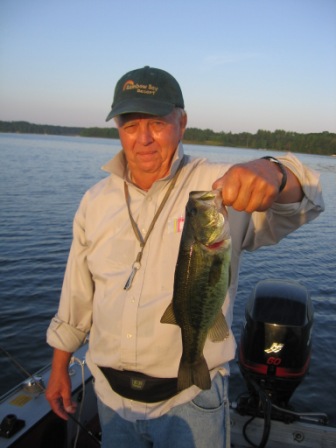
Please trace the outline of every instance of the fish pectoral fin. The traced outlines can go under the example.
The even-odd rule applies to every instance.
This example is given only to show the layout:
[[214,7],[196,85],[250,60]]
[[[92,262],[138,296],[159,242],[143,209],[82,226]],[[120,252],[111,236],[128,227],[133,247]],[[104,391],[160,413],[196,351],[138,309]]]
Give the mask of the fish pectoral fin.
[[176,320],[173,307],[173,304],[172,301],[165,311],[161,318],[160,322],[163,323],[179,325],[178,324]]
[[225,318],[221,310],[220,310],[213,325],[210,329],[208,333],[208,335],[209,339],[213,342],[217,342],[222,341],[229,337],[229,329]]

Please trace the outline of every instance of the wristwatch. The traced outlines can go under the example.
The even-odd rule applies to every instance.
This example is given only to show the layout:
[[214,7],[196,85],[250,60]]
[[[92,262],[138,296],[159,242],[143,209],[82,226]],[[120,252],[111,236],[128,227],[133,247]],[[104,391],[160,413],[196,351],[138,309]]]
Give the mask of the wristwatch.
[[260,159],[265,159],[270,161],[271,162],[276,164],[280,170],[282,174],[282,179],[281,183],[279,187],[279,193],[281,193],[285,187],[287,182],[287,174],[286,170],[284,166],[279,160],[274,157],[270,156],[265,156]]

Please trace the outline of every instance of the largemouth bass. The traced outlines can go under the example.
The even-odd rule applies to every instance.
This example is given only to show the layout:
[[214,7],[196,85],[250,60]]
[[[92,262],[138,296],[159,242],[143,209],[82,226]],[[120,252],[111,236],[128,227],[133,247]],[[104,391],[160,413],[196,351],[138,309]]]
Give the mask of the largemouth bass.
[[178,258],[175,271],[173,299],[161,318],[162,323],[177,324],[181,329],[183,350],[178,373],[178,391],[184,390],[194,384],[203,389],[209,389],[212,384],[207,363],[203,354],[203,349],[208,336],[212,342],[222,341],[229,336],[229,330],[224,316],[222,312],[222,308],[229,284],[229,279],[231,252],[231,240],[227,212],[222,203],[220,191],[214,191],[195,191],[190,193],[188,202],[186,206],[186,216],[180,244]]

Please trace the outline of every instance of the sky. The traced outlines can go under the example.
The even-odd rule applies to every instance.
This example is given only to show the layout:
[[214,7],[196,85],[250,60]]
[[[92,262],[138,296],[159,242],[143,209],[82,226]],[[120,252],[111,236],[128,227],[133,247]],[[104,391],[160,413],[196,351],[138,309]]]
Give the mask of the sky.
[[227,132],[255,132],[259,129],[272,131],[280,129],[302,133],[319,132],[336,132],[336,0],[76,0],[0,0],[0,121],[28,121],[32,123],[84,127],[109,127],[114,123],[105,121],[112,102],[115,84],[125,72],[148,65],[169,71],[178,81],[183,92],[190,127]]

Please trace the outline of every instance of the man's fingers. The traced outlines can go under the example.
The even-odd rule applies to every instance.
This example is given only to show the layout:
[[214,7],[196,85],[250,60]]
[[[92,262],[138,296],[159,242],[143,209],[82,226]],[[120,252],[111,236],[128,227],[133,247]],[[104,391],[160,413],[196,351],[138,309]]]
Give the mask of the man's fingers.
[[[263,211],[270,207],[277,198],[279,193],[278,191],[277,178],[274,179],[266,169],[265,171],[265,166],[260,166],[265,164],[265,160],[242,164],[238,164],[233,166],[219,179],[214,182],[213,189],[221,189],[223,201],[224,205],[232,207],[238,211],[244,211],[250,213],[257,211]],[[268,164],[266,167],[269,169]]]
[[68,420],[68,414],[66,410],[65,410],[61,399],[59,399],[55,400],[49,401],[51,407],[54,413],[64,420]]
[[229,172],[222,177],[216,181],[214,183],[212,188],[221,190],[223,204],[227,206],[232,206],[236,200],[239,194],[239,191],[241,187],[240,183],[239,178],[233,179],[232,178]]

